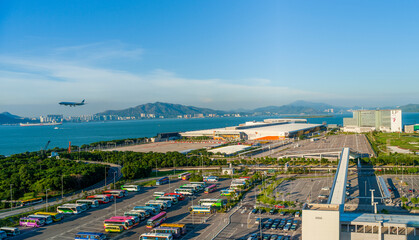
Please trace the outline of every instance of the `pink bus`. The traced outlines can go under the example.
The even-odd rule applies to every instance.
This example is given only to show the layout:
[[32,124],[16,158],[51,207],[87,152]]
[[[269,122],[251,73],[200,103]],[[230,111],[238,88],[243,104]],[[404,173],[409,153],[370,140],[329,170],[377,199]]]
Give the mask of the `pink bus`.
[[122,219],[114,219],[110,218],[112,219],[106,219],[104,222],[104,228],[106,228],[106,226],[113,225],[122,226],[125,230],[130,229],[133,227],[133,221],[131,220],[127,220],[129,221]]
[[119,219],[127,221],[128,224],[129,222],[129,225],[135,226],[139,224],[140,220],[139,217],[131,216],[113,216],[115,217],[111,217],[111,219]]
[[217,189],[217,185],[213,184],[214,185],[211,185],[205,188],[204,194],[205,192],[207,194],[212,192],[216,190]]
[[146,227],[149,228],[153,228],[159,225],[167,219],[167,213],[163,211],[158,214],[147,220]]
[[24,218],[20,218],[19,223],[20,226],[29,227],[40,227],[44,225],[45,225],[45,219],[39,218],[34,218],[22,217]]

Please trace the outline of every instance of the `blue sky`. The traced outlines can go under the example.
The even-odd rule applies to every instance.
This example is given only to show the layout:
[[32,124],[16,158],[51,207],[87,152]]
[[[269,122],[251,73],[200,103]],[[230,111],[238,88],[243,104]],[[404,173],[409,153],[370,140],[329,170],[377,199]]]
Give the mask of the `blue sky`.
[[[108,109],[119,109],[149,102],[160,101],[226,110],[238,108],[248,109],[270,105],[283,105],[299,99],[345,106],[392,106],[419,102],[419,43],[419,2],[413,1],[222,1],[6,1],[0,0],[0,110],[26,116],[53,113],[73,115],[93,113]],[[70,110],[56,104],[61,101],[78,101],[84,99],[89,103],[84,107]]]

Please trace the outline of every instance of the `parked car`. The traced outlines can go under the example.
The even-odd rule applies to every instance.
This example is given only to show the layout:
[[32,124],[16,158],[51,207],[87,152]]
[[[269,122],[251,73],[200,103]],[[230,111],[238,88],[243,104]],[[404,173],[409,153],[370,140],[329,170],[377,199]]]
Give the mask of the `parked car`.
[[271,215],[275,214],[275,209],[271,209],[269,212],[270,216]]
[[258,210],[255,208],[251,211],[252,214],[256,214]]

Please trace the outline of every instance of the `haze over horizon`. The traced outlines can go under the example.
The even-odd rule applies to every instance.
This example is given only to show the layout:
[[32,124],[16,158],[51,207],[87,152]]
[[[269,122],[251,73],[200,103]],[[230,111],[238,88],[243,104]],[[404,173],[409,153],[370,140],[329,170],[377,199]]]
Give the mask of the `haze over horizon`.
[[[23,116],[36,116],[48,114],[78,115],[95,113],[110,109],[121,109],[157,101],[223,110],[256,108],[273,105],[278,106],[301,100],[326,103],[337,106],[383,107],[419,103],[419,69],[416,65],[419,59],[419,30],[417,26],[419,2],[365,1],[338,2],[332,1],[265,1],[261,4],[256,1],[51,1],[1,1],[0,6],[0,111]],[[80,101],[85,99],[86,106],[71,108],[57,105],[62,101]]]

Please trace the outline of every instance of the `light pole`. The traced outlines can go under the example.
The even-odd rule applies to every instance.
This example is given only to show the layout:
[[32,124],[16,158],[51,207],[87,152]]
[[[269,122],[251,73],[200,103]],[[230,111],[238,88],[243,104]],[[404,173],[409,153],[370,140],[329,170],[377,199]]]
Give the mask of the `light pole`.
[[63,199],[63,179],[64,175],[61,176],[62,188],[62,195],[61,193],[62,197],[62,201]]
[[113,186],[115,190],[116,188],[116,172],[114,172],[114,186]]
[[48,193],[47,195],[48,190],[51,190],[49,189],[45,189],[46,191],[46,201],[45,212],[47,212],[48,202]]
[[10,209],[12,212],[13,207],[12,192],[12,185],[14,184],[10,184],[10,195],[11,203],[10,201],[11,209]]

